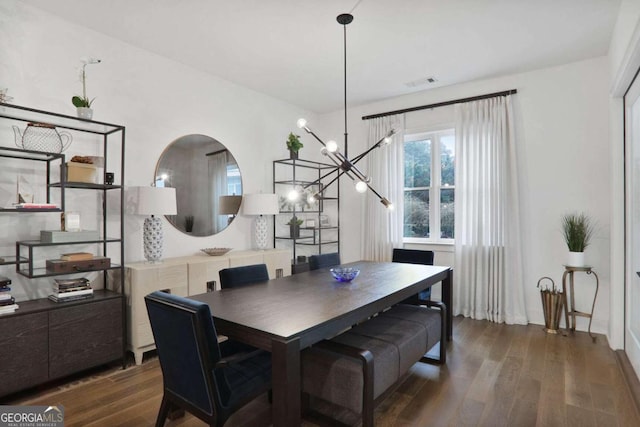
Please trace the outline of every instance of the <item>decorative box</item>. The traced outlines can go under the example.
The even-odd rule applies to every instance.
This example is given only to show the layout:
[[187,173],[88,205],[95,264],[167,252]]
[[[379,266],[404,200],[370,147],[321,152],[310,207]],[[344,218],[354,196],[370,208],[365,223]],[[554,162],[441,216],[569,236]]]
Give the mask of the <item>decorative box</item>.
[[99,233],[98,231],[85,230],[83,231],[71,231],[49,230],[41,230],[40,235],[40,239],[41,243],[60,243],[82,241],[93,241],[100,240]]
[[53,273],[70,273],[86,271],[93,271],[107,269],[110,267],[110,258],[104,257],[95,257],[89,260],[69,261],[63,261],[58,259],[48,260],[46,262],[46,271]]
[[97,169],[96,165],[76,162],[66,162],[67,177],[67,181],[70,182],[97,183]]

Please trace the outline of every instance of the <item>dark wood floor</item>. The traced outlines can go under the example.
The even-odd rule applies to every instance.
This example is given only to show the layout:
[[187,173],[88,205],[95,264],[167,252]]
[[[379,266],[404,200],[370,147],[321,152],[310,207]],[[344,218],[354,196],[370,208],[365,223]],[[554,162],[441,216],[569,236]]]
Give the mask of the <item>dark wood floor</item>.
[[[594,344],[585,332],[567,336],[545,334],[539,325],[509,326],[457,318],[454,324],[454,341],[448,347],[448,362],[446,367],[416,364],[404,380],[376,409],[376,425],[381,426],[604,426],[640,426],[640,418],[636,412],[613,353],[608,347],[604,336],[599,336]],[[162,378],[157,359],[153,356],[142,365],[124,370],[114,368],[93,372],[90,376],[13,398],[10,404],[46,405],[61,404],[65,406],[65,426],[149,426],[154,424],[161,397]],[[252,426],[269,425],[270,411],[267,399],[263,396],[245,407],[229,421],[228,426]],[[201,426],[202,422],[186,414],[184,418],[169,422],[166,426]],[[306,420],[305,425],[314,426],[312,422]]]

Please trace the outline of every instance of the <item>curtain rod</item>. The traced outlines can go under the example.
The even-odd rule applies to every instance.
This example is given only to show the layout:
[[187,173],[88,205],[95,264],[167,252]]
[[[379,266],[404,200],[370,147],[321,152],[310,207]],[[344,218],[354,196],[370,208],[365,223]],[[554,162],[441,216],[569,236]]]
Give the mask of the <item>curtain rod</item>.
[[463,103],[496,97],[509,95],[518,93],[516,89],[515,89],[505,91],[482,95],[471,97],[448,101],[426,105],[414,107],[398,110],[375,114],[362,117],[362,120],[368,120],[376,118],[399,114],[421,110],[441,107],[459,103]]

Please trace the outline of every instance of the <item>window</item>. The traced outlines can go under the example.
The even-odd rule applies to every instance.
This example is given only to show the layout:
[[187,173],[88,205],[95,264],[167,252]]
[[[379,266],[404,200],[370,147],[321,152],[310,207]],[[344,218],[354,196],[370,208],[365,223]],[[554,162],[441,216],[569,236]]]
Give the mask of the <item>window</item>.
[[436,242],[451,242],[454,237],[454,213],[455,191],[454,173],[455,147],[455,137],[453,128],[441,131],[405,135],[404,148],[404,215],[403,232],[405,240],[410,240]]

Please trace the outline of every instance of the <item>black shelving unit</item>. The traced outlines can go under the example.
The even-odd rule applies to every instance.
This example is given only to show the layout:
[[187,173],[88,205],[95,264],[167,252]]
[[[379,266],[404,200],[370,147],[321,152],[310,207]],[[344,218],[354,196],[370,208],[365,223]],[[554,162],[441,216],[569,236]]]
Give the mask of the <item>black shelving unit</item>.
[[[340,252],[340,207],[339,203],[340,193],[340,184],[338,180],[325,190],[321,184],[310,187],[308,191],[324,193],[324,197],[320,198],[314,206],[305,208],[304,204],[284,203],[277,218],[297,216],[302,215],[307,219],[313,218],[316,225],[312,227],[301,225],[299,236],[291,236],[288,228],[281,225],[277,219],[274,228],[274,246],[278,248],[278,243],[290,243],[292,250],[292,265],[296,264],[297,257],[302,247],[307,247],[306,254],[319,254],[333,252]],[[336,167],[331,164],[302,159],[282,159],[273,161],[273,191],[283,200],[291,189],[301,189],[315,182]],[[335,223],[330,225],[323,225],[321,219],[329,213]],[[336,175],[331,175],[326,181],[330,180]],[[311,247],[315,247],[314,251]]]
[[[45,163],[43,171],[46,177],[46,201],[51,204],[52,191],[58,191],[59,208],[20,209],[5,207],[0,209],[0,213],[25,215],[25,223],[36,214],[47,212],[64,212],[68,204],[65,195],[71,191],[98,191],[101,201],[96,218],[101,215],[102,223],[101,238],[93,240],[58,242],[54,243],[31,240],[15,241],[15,255],[0,255],[2,266],[15,265],[15,274],[31,279],[74,274],[53,272],[36,265],[35,251],[46,248],[60,247],[60,253],[68,252],[76,245],[94,245],[99,254],[110,258],[118,254],[120,263],[112,263],[110,267],[75,272],[102,271],[103,289],[94,289],[94,297],[86,300],[57,303],[42,298],[19,302],[19,307],[15,312],[0,316],[0,342],[27,342],[29,336],[48,336],[48,347],[44,358],[47,362],[42,375],[26,380],[11,377],[14,373],[18,376],[33,367],[24,365],[29,360],[27,347],[23,358],[12,349],[0,349],[0,357],[8,367],[7,387],[0,387],[0,395],[15,392],[66,375],[121,358],[123,369],[126,365],[126,303],[123,295],[124,285],[124,206],[125,126],[82,119],[71,116],[9,104],[0,103],[0,118],[4,122],[43,123],[78,134],[101,135],[100,142],[81,141],[80,144],[102,143],[98,150],[104,160],[102,176],[97,179],[98,183],[72,182],[67,181],[65,154],[25,150],[7,146],[14,141],[3,141],[0,150],[0,158],[12,158]],[[77,336],[71,348],[63,348],[51,340],[62,333]],[[104,184],[109,167],[119,169],[118,185]],[[73,321],[81,318],[93,319],[91,326]],[[25,330],[15,332],[6,326],[24,325]],[[71,353],[78,355],[79,359],[68,366],[66,360],[75,360]],[[106,197],[111,192],[118,192],[116,197]],[[52,180],[59,172],[59,181]],[[111,207],[116,204],[119,198],[119,208]],[[115,309],[118,313],[114,320]]]

